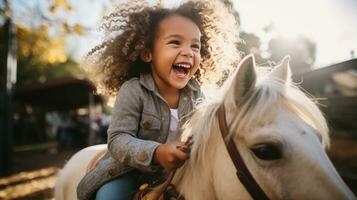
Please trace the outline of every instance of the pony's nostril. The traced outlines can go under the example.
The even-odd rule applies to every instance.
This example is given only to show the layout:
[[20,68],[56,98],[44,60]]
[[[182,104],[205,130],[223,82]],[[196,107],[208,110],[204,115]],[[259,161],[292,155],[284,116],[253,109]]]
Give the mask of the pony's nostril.
[[257,145],[252,148],[251,149],[255,156],[262,160],[268,160],[266,161],[273,160],[282,159],[282,153],[279,147],[273,144],[260,144],[258,145]]

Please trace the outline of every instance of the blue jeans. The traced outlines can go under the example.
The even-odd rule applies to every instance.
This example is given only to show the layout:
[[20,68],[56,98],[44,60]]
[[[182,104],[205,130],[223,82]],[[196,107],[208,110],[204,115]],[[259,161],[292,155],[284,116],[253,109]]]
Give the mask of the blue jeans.
[[96,200],[132,200],[134,196],[135,192],[137,192],[140,185],[144,183],[148,183],[153,184],[153,178],[158,176],[154,175],[150,175],[144,174],[136,170],[132,171],[122,175],[119,177],[106,183],[102,186],[99,189],[96,194]]

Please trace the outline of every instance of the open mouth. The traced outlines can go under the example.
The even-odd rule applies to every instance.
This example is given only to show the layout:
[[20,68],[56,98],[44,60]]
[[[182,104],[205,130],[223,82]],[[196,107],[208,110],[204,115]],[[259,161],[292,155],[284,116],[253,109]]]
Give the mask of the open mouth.
[[182,64],[178,63],[180,64],[173,64],[173,68],[175,73],[180,77],[184,77],[185,76],[189,73],[191,66],[188,64]]

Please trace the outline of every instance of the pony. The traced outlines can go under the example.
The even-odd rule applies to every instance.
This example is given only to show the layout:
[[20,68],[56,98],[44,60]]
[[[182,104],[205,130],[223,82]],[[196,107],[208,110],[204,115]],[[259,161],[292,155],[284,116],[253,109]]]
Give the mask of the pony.
[[[241,61],[237,68],[219,90],[215,92],[215,98],[208,98],[202,101],[184,126],[181,140],[184,141],[191,137],[193,141],[190,157],[181,168],[177,170],[172,181],[178,192],[188,200],[243,200],[252,198],[235,174],[236,169],[227,151],[225,143],[229,138],[233,140],[251,174],[260,187],[270,199],[357,199],[339,175],[329,159],[325,151],[329,145],[328,127],[324,118],[317,105],[291,81],[288,55],[270,72],[263,76],[258,76],[254,56],[250,55]],[[81,178],[85,175],[86,167],[97,153],[107,148],[106,145],[97,145],[83,149],[74,155],[60,172],[55,187],[55,198],[59,200],[66,199],[71,200],[76,199],[76,188]],[[223,139],[218,124],[217,110],[224,104],[226,121],[229,126],[229,134]]]

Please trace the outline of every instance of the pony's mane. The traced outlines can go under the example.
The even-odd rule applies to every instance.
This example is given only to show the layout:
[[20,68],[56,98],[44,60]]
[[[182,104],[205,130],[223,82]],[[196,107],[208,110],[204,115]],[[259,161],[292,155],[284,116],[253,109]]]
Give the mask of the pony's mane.
[[[276,111],[280,108],[286,109],[300,118],[316,130],[321,135],[323,147],[328,147],[329,143],[328,128],[325,120],[321,112],[315,103],[295,85],[289,81],[285,82],[270,77],[266,75],[258,81],[252,93],[239,108],[233,108],[239,110],[232,123],[231,126],[238,135],[241,130],[252,126],[257,123],[260,125],[269,124],[276,114]],[[195,178],[190,178],[190,180],[199,180],[199,182],[191,184],[201,184],[209,182],[208,180],[202,180],[203,171],[197,173],[197,169],[194,174],[194,168],[200,167],[203,170],[210,170],[208,166],[202,166],[205,162],[209,144],[212,133],[218,126],[218,121],[215,114],[223,100],[224,92],[218,98],[214,98],[205,99],[197,108],[184,128],[182,136],[183,140],[192,134],[194,143],[191,150],[190,161],[185,164],[182,169],[187,175]],[[226,84],[232,84],[228,79],[223,87],[228,88]],[[177,179],[181,179],[183,174],[179,173]],[[210,195],[206,185],[206,194]],[[226,108],[226,110],[230,110],[231,108]],[[192,191],[197,193],[199,191]]]

